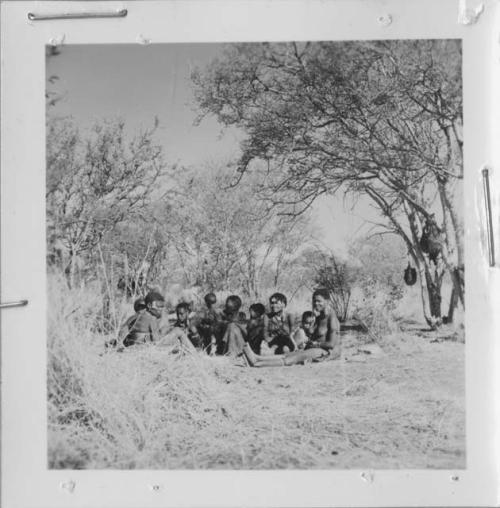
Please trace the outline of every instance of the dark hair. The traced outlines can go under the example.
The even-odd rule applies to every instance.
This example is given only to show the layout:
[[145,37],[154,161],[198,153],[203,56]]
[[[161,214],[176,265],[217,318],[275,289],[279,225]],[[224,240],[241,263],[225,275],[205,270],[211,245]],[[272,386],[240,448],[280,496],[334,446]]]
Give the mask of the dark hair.
[[252,311],[253,311],[260,317],[264,314],[266,310],[264,305],[261,303],[255,303],[251,305],[250,304],[249,310]]
[[275,293],[270,296],[269,301],[271,302],[272,299],[275,299],[281,302],[286,306],[287,304],[287,299],[285,295],[281,293]]
[[165,300],[163,296],[159,293],[154,291],[150,291],[146,296],[144,300],[147,307],[155,301],[159,301],[164,302]]
[[239,310],[241,308],[242,302],[241,298],[237,295],[231,295],[227,297],[226,302],[226,307],[230,308],[232,310],[231,311],[235,312]]
[[324,288],[317,288],[313,293],[312,297],[313,299],[317,296],[320,296],[326,300],[330,300],[330,292],[328,289]]
[[186,309],[189,314],[190,310],[190,306],[189,303],[185,302],[182,302],[178,303],[175,309],[176,313],[180,310],[182,309]]
[[217,301],[216,295],[213,293],[209,293],[205,295],[204,300],[207,305],[211,304],[215,304]]
[[301,322],[304,323],[309,319],[312,317],[313,318],[315,317],[313,312],[311,311],[305,311],[302,315]]
[[140,312],[138,311],[142,310],[146,309],[146,303],[144,299],[145,298],[140,298],[134,301],[133,307],[135,312]]

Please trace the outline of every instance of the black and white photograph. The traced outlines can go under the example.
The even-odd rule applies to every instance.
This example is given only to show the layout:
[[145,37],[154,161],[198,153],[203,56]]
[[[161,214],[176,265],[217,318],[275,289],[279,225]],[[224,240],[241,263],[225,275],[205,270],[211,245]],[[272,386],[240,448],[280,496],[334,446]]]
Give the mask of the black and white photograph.
[[67,44],[45,47],[47,344],[47,466],[54,470],[347,470],[466,469],[464,234],[462,44],[460,39],[380,40],[217,43]]

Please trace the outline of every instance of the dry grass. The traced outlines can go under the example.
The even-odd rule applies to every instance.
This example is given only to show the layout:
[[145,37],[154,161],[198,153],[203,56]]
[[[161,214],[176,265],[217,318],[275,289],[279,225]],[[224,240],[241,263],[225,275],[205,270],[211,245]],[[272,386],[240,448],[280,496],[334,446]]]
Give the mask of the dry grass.
[[57,281],[57,290],[49,295],[52,312],[49,321],[49,467],[54,468],[174,469],[370,468],[465,468],[464,348],[462,343],[449,341],[433,342],[431,337],[405,332],[384,335],[379,344],[381,349],[365,347],[366,338],[350,334],[343,337],[343,360],[287,368],[253,369],[239,366],[229,359],[200,356],[179,356],[153,345],[118,353],[103,349],[105,338],[91,330],[99,297],[92,291],[68,292]]

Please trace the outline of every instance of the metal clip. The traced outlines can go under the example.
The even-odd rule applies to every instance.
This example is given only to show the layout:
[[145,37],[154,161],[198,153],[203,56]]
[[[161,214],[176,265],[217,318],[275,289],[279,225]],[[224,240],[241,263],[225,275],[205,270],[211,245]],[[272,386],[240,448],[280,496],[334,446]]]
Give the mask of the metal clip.
[[7,308],[16,307],[25,306],[28,304],[28,300],[22,300],[18,301],[1,303],[0,304],[0,309]]
[[26,15],[30,21],[50,20],[63,19],[73,19],[96,18],[118,18],[127,16],[129,10],[125,9],[120,10],[111,12],[80,12],[49,14],[38,14],[30,12]]
[[491,206],[491,202],[489,180],[489,169],[485,167],[482,171],[483,179],[483,184],[485,203],[486,214],[487,228],[487,236],[489,256],[489,266],[491,267],[495,266],[495,258],[494,241],[493,228]]

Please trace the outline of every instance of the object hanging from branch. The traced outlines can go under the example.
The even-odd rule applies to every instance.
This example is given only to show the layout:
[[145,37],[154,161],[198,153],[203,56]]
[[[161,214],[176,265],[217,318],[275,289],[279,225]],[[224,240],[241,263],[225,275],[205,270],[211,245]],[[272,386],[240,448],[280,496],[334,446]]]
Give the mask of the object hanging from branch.
[[408,266],[407,267],[404,271],[404,279],[405,283],[409,286],[411,286],[415,284],[417,280],[417,274],[416,269],[411,266],[410,262],[408,262]]
[[432,214],[431,217],[427,218],[424,226],[420,240],[420,246],[423,252],[428,254],[430,261],[437,265],[437,260],[442,251],[442,244],[443,240],[441,231],[436,222]]

